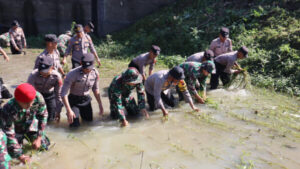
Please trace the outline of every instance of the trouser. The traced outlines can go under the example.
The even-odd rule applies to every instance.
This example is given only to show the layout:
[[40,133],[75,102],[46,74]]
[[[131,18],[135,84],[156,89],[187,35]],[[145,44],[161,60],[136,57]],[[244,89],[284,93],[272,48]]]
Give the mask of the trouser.
[[127,66],[129,67],[133,67],[136,68],[140,73],[139,66],[137,64],[132,61],[131,61],[129,65]]
[[7,147],[7,137],[4,132],[3,133],[1,128],[0,135],[0,169],[9,169],[11,168],[10,163],[11,158],[8,152]]
[[12,43],[11,41],[10,43],[10,47],[12,54],[21,54],[22,52],[22,41],[15,41],[16,44],[19,49],[19,50],[16,49]]
[[82,120],[87,121],[89,122],[93,120],[93,112],[91,104],[91,99],[92,99],[89,95],[85,96],[78,96],[71,94],[69,94],[68,98],[70,105],[70,106],[76,117],[73,119],[73,123],[69,125],[71,126],[69,127],[78,127],[80,126],[79,115],[81,116]]
[[0,92],[0,98],[5,99],[12,98],[12,96],[10,92],[8,90],[3,84],[4,84],[3,80],[0,76],[0,90],[1,94]]
[[68,48],[66,47],[58,46],[57,48],[60,54],[60,58],[61,56],[63,59],[66,49]]
[[56,106],[57,106],[56,104],[55,93],[53,92],[49,93],[41,93],[44,98],[44,99],[46,103],[48,114],[48,122],[50,122],[54,120],[55,119],[56,111]]
[[[17,139],[19,144],[22,145],[23,145],[23,140],[26,139],[29,143],[33,143],[37,138],[38,136],[37,132],[29,132],[25,133],[16,133],[16,139]],[[40,150],[48,150],[49,144],[50,146],[50,141],[48,137],[44,134],[43,133],[41,141],[41,145]]]
[[76,68],[77,67],[81,66],[81,63],[72,59],[71,58],[72,65],[72,69]]
[[[127,112],[127,115],[131,116],[135,116],[139,115],[139,108],[136,102],[134,97],[130,95],[126,95],[128,96],[122,96],[121,101],[122,99],[122,107],[123,105]],[[121,115],[127,116],[126,115],[123,109],[120,109],[120,107],[118,107],[118,99],[115,97],[109,92],[110,110],[110,115],[112,119],[119,119]]]
[[223,86],[229,83],[230,79],[230,74],[229,74],[225,72],[224,71],[226,67],[226,65],[221,65],[220,63],[216,62],[215,63],[216,69],[216,73],[211,75],[210,86],[211,84],[211,89],[216,89],[218,87],[219,83],[219,76],[223,84]]
[[[166,94],[163,92],[161,92],[161,98],[163,102],[164,103],[171,107],[175,107],[176,105],[176,103],[175,98],[171,92],[169,92]],[[147,103],[148,101],[150,111],[154,111],[155,109],[155,100],[154,96],[146,91],[147,99]]]

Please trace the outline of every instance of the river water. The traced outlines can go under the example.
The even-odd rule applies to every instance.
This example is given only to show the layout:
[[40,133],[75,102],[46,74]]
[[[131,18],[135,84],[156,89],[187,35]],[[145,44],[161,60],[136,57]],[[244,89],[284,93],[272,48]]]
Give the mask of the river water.
[[[167,121],[162,119],[162,114],[160,110],[150,113],[150,119],[139,118],[130,120],[130,127],[120,128],[118,122],[108,120],[109,106],[106,89],[114,75],[121,71],[109,70],[112,72],[101,77],[100,85],[105,113],[105,117],[99,118],[97,104],[93,98],[94,116],[94,122],[89,124],[83,124],[79,130],[69,130],[64,109],[62,113],[61,123],[48,125],[46,132],[52,143],[50,150],[46,152],[28,152],[32,157],[32,162],[27,165],[18,164],[12,168],[72,169],[98,169],[102,168],[129,169],[176,169],[192,169],[249,168],[283,168],[300,169],[300,133],[300,104],[299,100],[262,89],[228,91],[221,89],[207,92],[211,102],[205,105],[197,105],[202,112],[192,112],[187,104],[181,103],[179,107],[170,110],[170,116]],[[12,56],[9,63],[1,60],[0,75],[12,93],[17,84],[25,82],[32,69],[34,59],[41,50],[30,50],[26,55]],[[110,67],[105,64],[100,70],[100,74]],[[107,59],[102,62],[112,62]]]

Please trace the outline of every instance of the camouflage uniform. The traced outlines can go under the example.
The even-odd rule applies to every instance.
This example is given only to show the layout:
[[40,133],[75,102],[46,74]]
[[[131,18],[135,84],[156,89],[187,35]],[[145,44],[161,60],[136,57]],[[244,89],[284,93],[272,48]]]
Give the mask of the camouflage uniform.
[[184,71],[185,79],[185,81],[189,90],[192,95],[196,95],[197,93],[196,87],[197,83],[197,79],[199,79],[199,83],[200,91],[202,91],[206,89],[206,83],[207,76],[202,75],[200,70],[201,68],[201,63],[197,62],[186,62],[179,65]]
[[[126,119],[124,110],[124,106],[126,109],[128,114],[132,115],[136,115],[140,112],[138,111],[145,108],[145,93],[144,86],[142,82],[135,85],[129,85],[125,84],[125,80],[129,82],[131,77],[127,73],[130,71],[125,71],[121,75],[115,76],[109,87],[108,92],[110,103],[111,117],[115,119],[120,118],[118,119],[122,120]],[[131,95],[131,91],[135,89],[133,88],[136,88],[138,99],[138,106],[133,96]]]
[[41,147],[42,150],[47,150],[50,143],[49,139],[46,136],[44,131],[47,123],[48,113],[46,109],[46,105],[42,96],[39,92],[36,92],[36,96],[33,104],[28,110],[22,109],[13,97],[9,102],[5,104],[0,115],[0,123],[2,128],[8,139],[8,150],[11,156],[15,158],[19,157],[23,154],[22,150],[23,138],[29,139],[30,142],[33,142],[38,136],[42,136]]
[[0,133],[0,169],[10,169],[10,164],[9,162],[11,159],[10,155],[8,154],[7,147],[7,137],[6,135],[2,130],[1,128]]
[[71,38],[72,37],[66,34],[62,34],[58,37],[59,41],[57,47],[57,48],[59,52],[61,57],[63,57],[66,51],[68,44],[68,43]]
[[0,35],[0,46],[6,46],[4,47],[10,46],[10,37],[9,32],[7,32],[5,33]]

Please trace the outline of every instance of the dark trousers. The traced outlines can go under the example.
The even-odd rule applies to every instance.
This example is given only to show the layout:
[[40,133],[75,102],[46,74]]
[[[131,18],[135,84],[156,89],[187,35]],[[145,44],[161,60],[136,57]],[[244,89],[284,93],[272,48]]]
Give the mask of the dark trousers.
[[[163,100],[163,104],[164,103],[171,107],[175,107],[176,103],[175,98],[171,92],[170,91],[167,95],[162,92],[161,93],[161,99]],[[153,95],[147,92],[146,91],[147,99],[147,103],[148,101],[150,111],[154,111],[155,109],[155,99]]]
[[216,89],[218,87],[219,83],[219,76],[223,84],[223,86],[229,83],[230,79],[230,74],[229,74],[225,72],[224,71],[226,67],[226,65],[221,65],[220,63],[216,62],[215,61],[216,70],[216,74],[212,74],[211,77],[210,83],[211,87],[211,89]]
[[11,41],[10,43],[10,47],[12,54],[21,54],[22,52],[22,41],[15,41],[15,42],[17,46],[20,50],[21,51],[17,50],[16,49],[12,43]]
[[72,69],[76,68],[77,67],[81,66],[81,63],[72,59],[71,58],[72,65]]
[[53,92],[49,93],[41,93],[44,98],[44,99],[46,103],[48,114],[48,122],[50,122],[54,120],[55,119],[56,111],[56,104],[55,93]]
[[76,118],[73,119],[73,123],[69,125],[71,126],[69,127],[78,127],[80,126],[79,115],[81,116],[82,120],[87,121],[89,122],[93,120],[93,112],[91,104],[91,98],[89,95],[85,96],[78,96],[70,94],[69,93],[68,99],[72,110],[75,114]]
[[0,90],[1,94],[0,92],[0,98],[6,99],[11,98],[12,98],[12,95],[11,94],[5,86],[3,85],[4,83],[2,78],[0,78]]

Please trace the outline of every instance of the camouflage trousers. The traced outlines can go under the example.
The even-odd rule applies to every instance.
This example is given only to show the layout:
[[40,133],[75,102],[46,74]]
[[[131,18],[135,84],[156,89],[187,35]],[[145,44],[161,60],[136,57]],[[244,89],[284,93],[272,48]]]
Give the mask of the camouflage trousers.
[[10,162],[11,158],[7,151],[7,138],[5,134],[1,131],[0,132],[0,169],[10,169]]
[[[17,139],[19,144],[22,145],[23,145],[23,142],[25,138],[29,143],[30,144],[31,144],[36,140],[38,135],[37,134],[36,132],[27,132],[29,133],[22,134],[16,133],[16,139]],[[50,146],[50,141],[48,137],[44,134],[42,136],[40,151],[48,150],[49,144]]]
[[66,51],[67,47],[65,46],[58,46],[57,48],[60,54],[60,57],[63,57]]
[[[125,119],[125,116],[129,115],[130,116],[135,116],[139,114],[139,109],[138,105],[137,105],[134,97],[130,95],[125,96],[121,96],[121,98],[117,97],[116,95],[112,94],[109,92],[110,110],[110,115],[112,119]],[[124,109],[125,107],[126,111],[125,113]],[[127,115],[126,113],[127,111]]]

